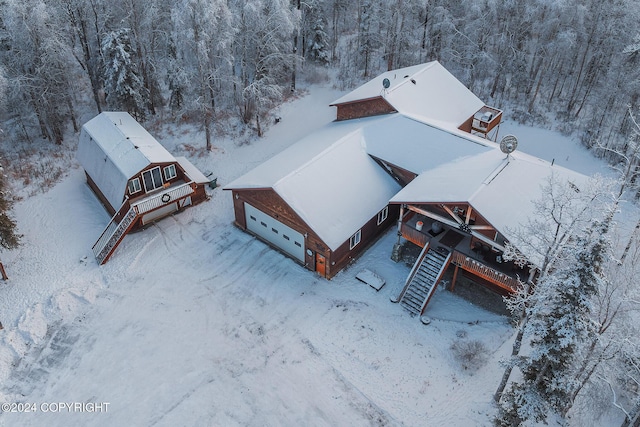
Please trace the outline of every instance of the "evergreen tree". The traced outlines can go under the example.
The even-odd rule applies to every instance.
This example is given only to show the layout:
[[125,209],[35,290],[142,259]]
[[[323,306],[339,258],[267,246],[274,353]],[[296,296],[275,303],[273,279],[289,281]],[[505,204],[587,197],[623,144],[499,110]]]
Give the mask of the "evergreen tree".
[[598,326],[592,321],[592,301],[607,284],[607,278],[604,272],[604,264],[611,259],[611,245],[607,234],[612,218],[611,214],[604,220],[594,219],[587,231],[576,239],[575,245],[566,245],[563,257],[564,261],[557,270],[549,274],[539,282],[530,301],[531,320],[525,333],[530,337],[530,355],[519,359],[518,365],[522,373],[522,380],[513,384],[511,389],[503,395],[496,424],[500,426],[517,426],[528,420],[545,421],[550,411],[564,416],[573,403],[576,389],[581,385],[578,380],[581,350],[592,342]]
[[311,32],[311,39],[309,40],[307,52],[310,59],[320,64],[325,65],[329,63],[329,51],[328,53],[329,41],[328,36],[325,31],[326,25],[326,20],[323,15],[314,15],[314,19]]
[[149,93],[145,87],[137,69],[136,63],[133,59],[134,51],[128,29],[121,29],[108,33],[103,40],[102,47],[105,63],[105,87],[107,95],[107,103],[111,109],[124,109],[134,116],[138,120],[143,121],[146,117]]

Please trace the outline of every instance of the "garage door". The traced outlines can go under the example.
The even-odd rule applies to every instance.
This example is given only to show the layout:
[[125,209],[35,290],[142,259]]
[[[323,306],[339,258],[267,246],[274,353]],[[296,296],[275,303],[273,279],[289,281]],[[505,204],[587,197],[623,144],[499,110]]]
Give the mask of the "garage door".
[[142,224],[145,225],[160,218],[171,214],[178,211],[178,203],[171,203],[148,213],[142,216]]
[[301,262],[305,262],[304,247],[304,239],[303,235],[245,202],[244,206],[247,229],[279,248]]

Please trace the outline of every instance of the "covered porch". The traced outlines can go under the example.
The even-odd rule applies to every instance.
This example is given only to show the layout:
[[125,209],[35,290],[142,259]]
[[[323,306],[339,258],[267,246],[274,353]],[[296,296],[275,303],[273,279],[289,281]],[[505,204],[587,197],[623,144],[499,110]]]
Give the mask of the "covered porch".
[[454,267],[453,280],[451,286],[453,290],[460,270],[462,270],[475,281],[503,295],[507,295],[516,291],[520,285],[518,279],[525,282],[531,279],[531,273],[528,267],[521,268],[512,261],[507,261],[502,258],[504,247],[504,242],[496,242],[492,244],[488,238],[478,238],[478,233],[474,235],[468,227],[464,227],[464,223],[457,227],[444,223],[433,218],[438,215],[425,215],[422,208],[408,206],[402,209],[398,232],[399,236],[422,248],[428,245],[433,248],[443,248],[451,252],[451,263]]

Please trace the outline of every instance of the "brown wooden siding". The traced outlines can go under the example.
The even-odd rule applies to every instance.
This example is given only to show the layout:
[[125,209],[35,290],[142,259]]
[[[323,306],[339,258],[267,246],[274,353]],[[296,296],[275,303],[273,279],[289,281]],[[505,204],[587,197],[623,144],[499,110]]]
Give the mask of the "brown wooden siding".
[[385,114],[393,113],[397,112],[388,102],[381,97],[374,98],[348,103],[336,105],[337,109],[337,120],[339,121]]
[[[313,271],[315,270],[315,253],[321,253],[326,259],[326,278],[330,279],[361,253],[384,231],[396,221],[399,214],[399,206],[395,205],[389,206],[388,218],[379,225],[377,223],[377,214],[361,228],[361,242],[350,251],[348,238],[336,251],[331,251],[325,243],[288,205],[276,192],[269,188],[266,189],[238,190],[232,190],[235,218],[235,222],[238,227],[246,231],[247,227],[245,219],[244,204],[246,202],[295,230],[305,235],[305,267]],[[311,249],[312,255],[307,254],[306,249]]]
[[191,195],[192,204],[195,205],[204,201],[207,199],[206,188],[206,184],[199,184],[193,183],[192,186],[194,189],[194,194]]
[[[139,197],[145,194],[144,186],[144,182],[142,177],[142,173],[153,169],[160,166],[160,171],[162,178],[164,184],[169,184],[180,181],[181,182],[188,182],[188,178],[185,176],[184,172],[180,166],[178,162],[172,162],[168,163],[162,163],[152,164],[147,167],[141,171],[137,174],[129,178],[129,181],[138,177],[142,190],[130,196]],[[168,181],[165,180],[164,172],[164,168],[172,164],[175,165],[176,172],[176,176]],[[128,195],[128,187],[125,190]]]
[[328,266],[329,272],[326,277],[332,277],[354,260],[376,240],[380,234],[387,230],[390,226],[396,222],[399,215],[399,205],[390,205],[387,219],[379,225],[377,223],[377,214],[361,228],[361,242],[352,249],[349,249],[350,244],[349,239],[334,251],[331,255],[331,259]]
[[381,159],[374,157],[375,160],[382,164],[382,165],[403,187],[407,185],[417,177],[417,174],[414,173],[395,165],[387,162]]
[[462,130],[466,132],[471,133],[473,120],[473,116],[471,117],[470,117],[457,128],[461,130]]
[[[178,163],[161,163],[163,164],[153,164],[146,168],[138,174],[130,178],[129,180],[136,178],[140,180],[142,191],[136,193],[132,199],[143,197],[147,194],[144,190],[144,184],[142,180],[142,172],[152,169],[159,166],[162,174],[163,183],[168,184],[176,182],[186,182],[187,178],[183,171]],[[106,209],[110,216],[116,215],[115,221],[120,222],[130,207],[128,203],[122,206],[112,207],[100,189],[87,172],[85,171],[88,185],[93,191]],[[191,196],[191,205],[195,205],[207,200],[207,196],[205,186],[207,184],[199,184],[193,183],[192,186],[194,192]],[[168,181],[165,180],[163,168],[171,164],[175,164],[176,168],[176,176]],[[132,231],[139,229],[143,226],[140,220],[135,221]],[[128,192],[128,186],[123,195],[123,203]],[[117,213],[115,209],[120,209]],[[185,208],[181,208],[180,211]]]
[[[315,251],[324,255],[328,265],[331,256],[329,248],[317,235],[288,205],[276,192],[269,188],[267,189],[237,190],[233,190],[232,194],[234,206],[235,222],[238,227],[246,231],[247,229],[244,207],[245,202],[251,205],[295,230],[305,235],[305,267],[313,271],[315,264]],[[310,249],[313,253],[311,256],[306,252],[306,249]]]
[[426,245],[429,240],[426,234],[418,231],[414,228],[410,226],[405,222],[402,222],[401,229],[402,237],[416,245],[422,248]]

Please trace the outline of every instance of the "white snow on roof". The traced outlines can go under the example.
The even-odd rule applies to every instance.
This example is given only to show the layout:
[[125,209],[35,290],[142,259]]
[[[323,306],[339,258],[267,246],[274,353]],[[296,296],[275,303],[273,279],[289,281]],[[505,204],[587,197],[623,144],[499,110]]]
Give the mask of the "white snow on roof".
[[[548,162],[521,152],[514,152],[508,158],[497,147],[490,151],[443,164],[420,175],[392,198],[391,203],[468,203],[506,238],[512,240],[511,232],[524,224],[527,219],[535,215],[535,202],[542,197],[543,187],[552,175],[557,179],[571,182],[581,189],[590,178],[586,176],[559,166],[553,166]],[[533,262],[539,264],[538,254],[524,253]]]
[[417,174],[462,157],[470,156],[491,150],[490,143],[468,134],[463,135],[450,131],[444,131],[432,125],[411,118],[401,114],[386,115],[383,119],[370,124],[364,128],[367,150],[369,154],[408,171]]
[[[458,127],[484,106],[483,102],[468,89],[437,61],[427,63],[404,68],[383,73],[330,104],[336,105],[374,98],[381,96],[399,112],[409,115],[420,115],[434,121],[447,123],[449,127]],[[389,79],[390,86],[386,91],[383,87],[383,79]]]
[[488,148],[485,152],[478,154],[472,154],[450,161],[444,161],[435,167],[422,173],[392,198],[391,202],[396,203],[441,202],[467,202],[487,177],[502,164],[505,154],[498,150]]
[[83,125],[78,146],[77,157],[83,167],[100,189],[114,209],[118,209],[122,203],[129,179],[151,164],[158,163],[170,163],[175,161],[174,157],[134,119],[127,112],[103,112]]
[[176,160],[180,165],[184,172],[189,178],[192,181],[199,184],[204,184],[208,183],[212,180],[206,177],[202,172],[185,157],[175,157]]
[[[580,187],[588,177],[520,152],[512,153],[509,158],[492,142],[457,129],[458,125],[485,105],[436,61],[383,74],[336,101],[332,105],[380,96],[383,78],[390,78],[390,86],[385,95],[399,113],[331,123],[228,185],[225,189],[273,188],[332,249],[336,249],[389,202],[394,203],[428,203],[467,202],[509,240],[509,233],[534,213],[534,201],[541,198],[543,185],[552,174],[563,180],[570,180]],[[373,158],[380,159],[419,175],[402,189]],[[525,254],[535,263],[534,254]]]
[[357,131],[339,141],[329,149],[323,152],[304,167],[278,182],[274,187],[275,191],[296,210],[301,217],[332,250],[336,249],[388,204],[389,199],[402,187],[393,179],[366,153],[361,132]]
[[385,78],[389,80],[390,86],[386,91],[388,93],[400,85],[404,82],[409,80],[414,74],[421,70],[434,64],[434,61],[426,64],[420,64],[386,72],[381,74],[331,103],[330,105],[336,105],[373,98],[384,95],[385,90],[382,83]]
[[289,175],[306,163],[313,159],[331,146],[337,141],[354,131],[359,129],[366,123],[381,119],[378,117],[361,119],[336,122],[331,122],[319,130],[305,137],[265,162],[225,186],[224,189],[249,188],[271,188],[281,179]]
[[367,154],[361,129],[364,123],[374,122],[380,118],[370,118],[357,121],[334,122],[279,154],[226,186],[224,189],[272,188],[331,249],[335,250],[387,205],[390,198],[400,190],[401,186]]
[[[488,183],[481,185],[478,190],[470,199],[471,205],[509,240],[513,240],[510,232],[524,225],[528,218],[533,218],[536,214],[536,204],[543,196],[544,187],[552,176],[560,182],[569,182],[573,184],[579,189],[585,189],[590,178],[586,176],[560,166],[553,166],[548,162],[521,152],[516,152],[511,154],[507,165]],[[524,253],[533,262],[540,265],[541,261],[536,253]]]

